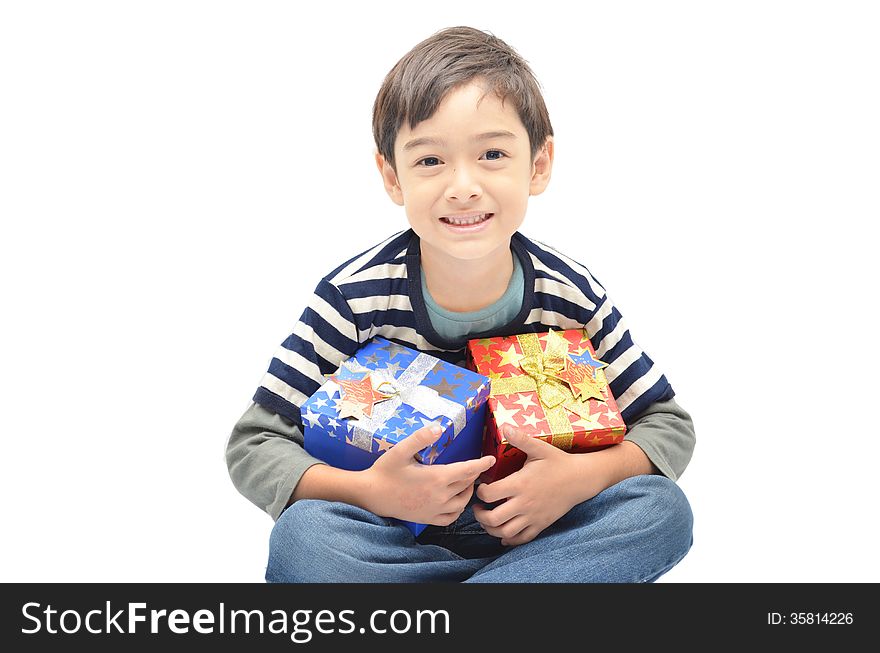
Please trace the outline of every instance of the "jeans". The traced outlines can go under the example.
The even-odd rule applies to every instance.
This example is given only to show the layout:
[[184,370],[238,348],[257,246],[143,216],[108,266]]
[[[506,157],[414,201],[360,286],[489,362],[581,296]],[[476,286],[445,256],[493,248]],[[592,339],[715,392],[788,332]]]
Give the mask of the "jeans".
[[511,547],[500,545],[500,539],[486,533],[474,517],[470,504],[455,522],[446,527],[428,526],[417,538],[403,525],[349,504],[319,500],[299,500],[287,508],[273,527],[266,577],[267,582],[375,582],[479,582],[483,583],[568,582],[609,582],[626,583],[653,582],[684,558],[692,543],[692,513],[685,495],[674,482],[658,474],[630,477],[576,506],[528,543]]

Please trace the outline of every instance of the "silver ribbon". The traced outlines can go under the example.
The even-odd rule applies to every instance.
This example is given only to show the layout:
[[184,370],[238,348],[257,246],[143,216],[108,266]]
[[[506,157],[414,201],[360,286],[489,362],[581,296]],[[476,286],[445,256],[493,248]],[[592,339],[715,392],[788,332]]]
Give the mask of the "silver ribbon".
[[[420,352],[410,365],[395,379],[392,374],[383,369],[375,370],[364,367],[354,359],[345,361],[341,364],[351,372],[358,373],[366,372],[378,381],[377,390],[387,384],[391,385],[398,394],[374,405],[371,416],[356,420],[350,419],[349,424],[354,427],[351,435],[353,445],[368,452],[372,452],[372,444],[376,431],[385,426],[387,421],[404,402],[433,420],[441,416],[449,417],[453,423],[453,437],[457,436],[466,425],[466,407],[459,403],[440,396],[435,389],[420,385],[423,380],[440,360]],[[323,387],[330,397],[340,388],[334,380],[328,380]]]

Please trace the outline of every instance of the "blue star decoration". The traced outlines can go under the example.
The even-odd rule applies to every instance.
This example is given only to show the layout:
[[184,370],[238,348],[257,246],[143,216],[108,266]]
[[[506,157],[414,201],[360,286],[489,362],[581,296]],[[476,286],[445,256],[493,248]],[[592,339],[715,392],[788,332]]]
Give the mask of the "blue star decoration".
[[335,373],[325,375],[326,378],[335,377],[340,380],[348,381],[349,380],[362,380],[367,374],[363,372],[355,372],[351,370],[343,364],[338,369]]
[[595,370],[604,368],[608,366],[608,364],[593,357],[589,349],[585,349],[580,355],[573,354],[569,354],[569,358],[575,363],[593,368],[593,376],[595,376]]
[[[489,380],[468,369],[438,359],[429,369],[420,385],[432,388],[442,397],[462,404],[466,410],[466,421],[470,420],[489,397]],[[372,451],[377,454],[428,422],[440,422],[446,432],[446,436],[420,453],[430,461],[451,444],[454,437],[451,420],[448,416],[426,415],[404,401],[375,432],[372,441]],[[371,372],[354,372],[346,365],[353,360],[372,370],[381,370],[397,379],[420,353],[382,338],[374,338],[338,368],[335,373],[323,375],[328,378],[335,377],[336,381],[360,381],[369,376]],[[344,442],[352,443],[351,433],[357,425],[357,421],[340,418],[339,409],[340,394],[338,389],[331,393],[324,389],[319,389],[302,408],[302,418],[306,425],[322,433],[324,437],[337,438]]]

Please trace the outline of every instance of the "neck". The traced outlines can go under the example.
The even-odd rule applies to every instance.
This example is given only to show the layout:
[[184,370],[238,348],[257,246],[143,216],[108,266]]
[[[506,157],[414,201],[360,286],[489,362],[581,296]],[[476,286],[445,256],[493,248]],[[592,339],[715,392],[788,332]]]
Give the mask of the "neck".
[[508,244],[492,252],[488,256],[474,260],[463,260],[454,258],[421,241],[421,263],[429,293],[436,303],[444,309],[455,312],[469,312],[482,309],[499,300],[507,290],[513,271],[513,255]]

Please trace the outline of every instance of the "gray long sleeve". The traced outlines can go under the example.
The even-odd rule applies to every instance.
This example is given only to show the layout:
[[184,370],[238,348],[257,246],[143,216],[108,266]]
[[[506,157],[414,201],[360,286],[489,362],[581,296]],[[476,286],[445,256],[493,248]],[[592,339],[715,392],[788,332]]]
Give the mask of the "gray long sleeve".
[[253,402],[236,424],[228,440],[226,451],[226,460],[230,476],[237,490],[253,503],[265,511],[275,520],[281,515],[304,472],[314,464],[325,464],[307,453],[303,447],[303,435],[299,428],[290,421]]
[[687,466],[692,456],[696,438],[692,418],[673,398],[667,401],[655,402],[639,415],[628,428],[624,439],[636,443],[661,473],[676,482]]
[[[230,477],[240,493],[277,521],[304,472],[314,464],[324,464],[303,450],[303,434],[292,422],[253,402],[236,424],[227,442],[226,457]],[[691,458],[695,443],[695,434],[692,420],[687,412],[672,399],[652,404],[629,426],[625,439],[638,445],[662,474],[675,481],[680,477]]]

